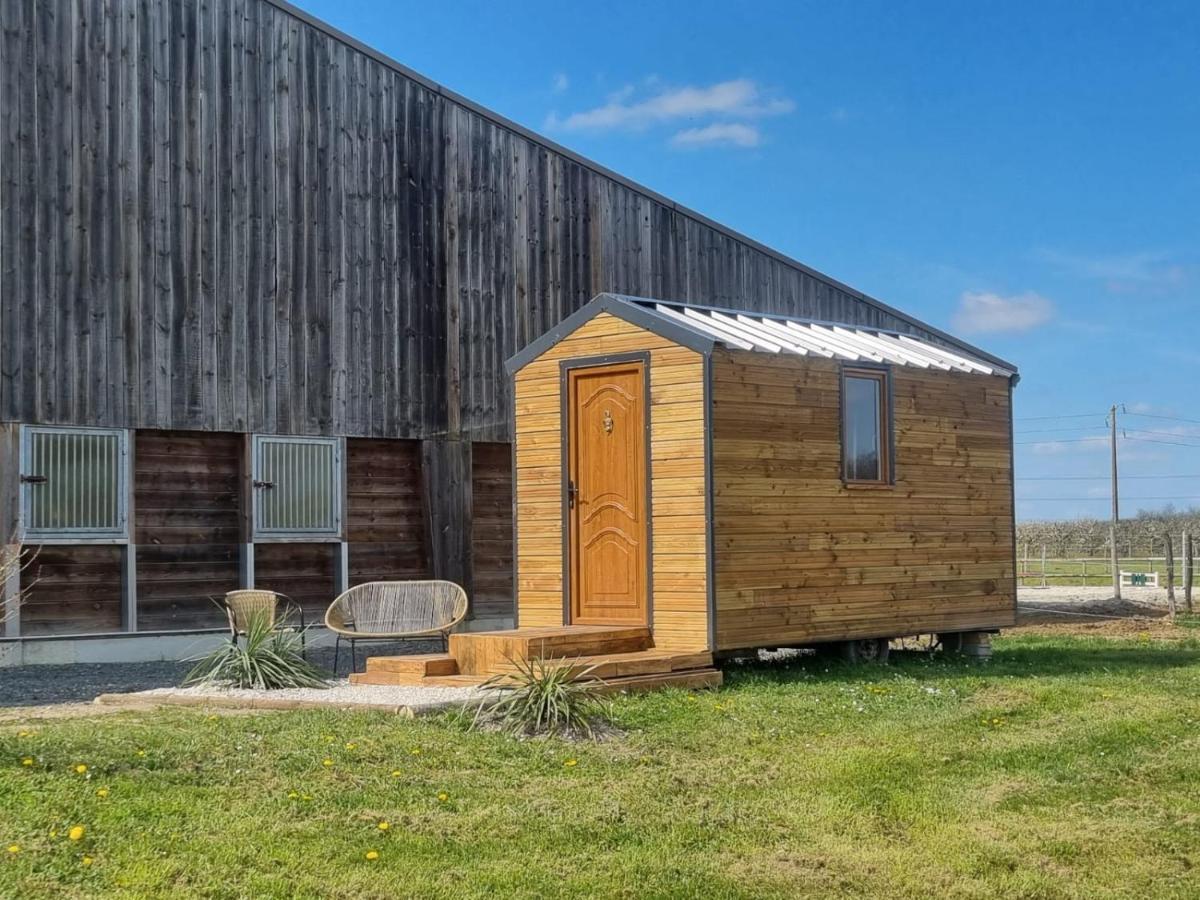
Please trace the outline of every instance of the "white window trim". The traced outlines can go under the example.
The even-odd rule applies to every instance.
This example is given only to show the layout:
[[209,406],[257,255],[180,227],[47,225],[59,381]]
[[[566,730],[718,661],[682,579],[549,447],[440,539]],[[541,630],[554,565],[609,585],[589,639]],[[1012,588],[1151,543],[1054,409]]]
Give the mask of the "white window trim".
[[[334,542],[342,540],[344,524],[345,463],[344,440],[338,437],[252,434],[251,439],[251,540],[257,542]],[[332,505],[334,524],[332,528],[324,529],[267,529],[261,523],[263,491],[269,489],[259,485],[262,481],[262,446],[272,443],[279,444],[295,444],[300,443],[330,445],[333,449],[333,456]]]
[[[20,431],[20,446],[19,483],[20,505],[18,532],[20,542],[34,544],[128,544],[130,540],[131,434],[128,429],[63,426],[44,426],[22,425]],[[33,493],[40,485],[26,481],[24,477],[40,475],[32,471],[32,437],[39,434],[115,435],[119,443],[120,460],[117,473],[117,527],[113,529],[75,528],[53,530],[49,529],[31,529],[29,523]]]

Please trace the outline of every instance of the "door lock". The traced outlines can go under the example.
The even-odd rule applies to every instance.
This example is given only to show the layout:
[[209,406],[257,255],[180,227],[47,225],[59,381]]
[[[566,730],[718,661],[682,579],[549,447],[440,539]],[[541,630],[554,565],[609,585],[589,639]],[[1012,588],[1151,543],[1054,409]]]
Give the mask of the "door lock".
[[575,508],[578,490],[573,480],[568,480],[567,485],[567,492],[568,508]]

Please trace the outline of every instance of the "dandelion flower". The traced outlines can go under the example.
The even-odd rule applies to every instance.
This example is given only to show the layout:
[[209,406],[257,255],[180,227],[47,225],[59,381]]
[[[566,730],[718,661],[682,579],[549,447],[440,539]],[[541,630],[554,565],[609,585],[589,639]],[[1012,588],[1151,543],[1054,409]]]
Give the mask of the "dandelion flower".
[[97,797],[103,799],[108,797],[109,793],[109,789],[105,787],[100,787],[96,792]]
[[377,826],[379,831],[385,832],[390,829],[390,823],[386,821],[380,821]]
[[84,837],[85,829],[83,825],[76,825],[71,828],[68,834],[69,839],[72,841],[79,841]]
[[566,767],[574,767],[578,764],[578,760],[574,758],[571,758],[564,761],[563,765]]
[[353,742],[348,742],[344,745],[346,750],[354,750],[357,745]]
[[391,772],[392,777],[398,778],[402,777],[403,773],[401,770],[397,769]]
[[78,774],[85,774],[88,770],[87,765],[81,763],[74,766],[74,771]]
[[305,795],[302,795],[301,799],[305,801],[310,801],[312,800],[312,796],[307,794],[303,794]]
[[136,757],[143,758],[147,755],[145,749],[138,749],[136,752]]
[[334,764],[333,760],[329,758],[324,758],[321,764],[325,767],[332,767]]
[[22,765],[28,767],[33,766],[35,760],[31,757],[26,757],[22,759]]
[[7,847],[7,852],[12,855],[15,855],[19,853],[21,848],[16,844],[12,844]]
[[299,798],[299,794],[294,791],[288,793],[288,798],[294,800]]
[[18,732],[18,737],[23,738],[31,736],[32,732],[25,730]]
[[410,754],[416,756],[421,754],[421,752],[420,748],[413,748],[410,752]]
[[437,796],[438,802],[444,803],[448,801],[449,795],[445,792],[440,792]]
[[84,866],[91,866],[94,861],[92,857],[84,855],[81,860],[81,864]]
[[380,857],[378,851],[371,850],[366,852],[365,857],[367,860],[372,861],[376,860]]

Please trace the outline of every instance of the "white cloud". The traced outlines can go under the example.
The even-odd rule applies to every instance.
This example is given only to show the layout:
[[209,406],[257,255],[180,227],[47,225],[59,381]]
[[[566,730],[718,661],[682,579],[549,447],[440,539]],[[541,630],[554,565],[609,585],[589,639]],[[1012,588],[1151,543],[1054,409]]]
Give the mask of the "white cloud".
[[560,72],[554,75],[552,81],[552,90],[556,93],[562,93],[568,90],[570,84],[568,76],[564,73]]
[[1189,267],[1164,251],[1143,251],[1102,255],[1075,254],[1052,249],[1042,249],[1036,252],[1037,257],[1070,276],[1102,282],[1109,292],[1119,294],[1148,289],[1163,291],[1181,287],[1189,280]]
[[1051,319],[1054,313],[1053,305],[1049,300],[1034,292],[1005,296],[989,292],[966,291],[961,295],[959,306],[954,315],[953,323],[956,329],[968,333],[1024,332],[1043,324]]
[[762,138],[758,127],[741,123],[714,123],[703,127],[685,129],[675,134],[670,141],[674,147],[691,148],[707,146],[734,146],[746,148],[758,146]]
[[791,99],[770,96],[752,79],[736,79],[705,86],[668,87],[637,100],[635,88],[627,87],[609,97],[606,103],[598,107],[569,114],[563,119],[553,113],[547,121],[547,127],[570,131],[632,129],[638,129],[679,120],[715,117],[725,119],[752,119],[785,114],[795,109]]

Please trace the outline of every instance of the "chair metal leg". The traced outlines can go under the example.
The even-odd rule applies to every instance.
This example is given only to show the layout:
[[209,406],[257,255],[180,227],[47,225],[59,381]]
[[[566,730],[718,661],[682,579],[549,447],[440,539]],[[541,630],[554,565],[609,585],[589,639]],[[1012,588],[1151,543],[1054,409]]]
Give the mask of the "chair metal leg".
[[338,661],[340,649],[341,636],[337,634],[335,642],[335,654],[333,664],[333,672],[336,677],[338,670]]
[[356,641],[350,640],[352,659],[352,672],[357,672],[358,670]]

